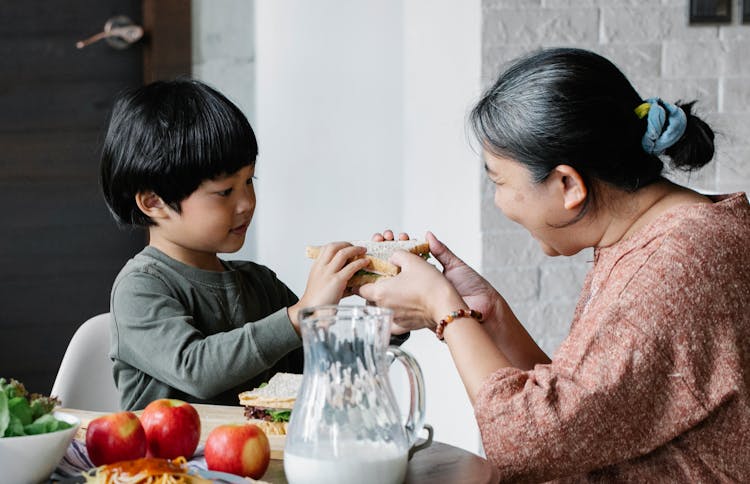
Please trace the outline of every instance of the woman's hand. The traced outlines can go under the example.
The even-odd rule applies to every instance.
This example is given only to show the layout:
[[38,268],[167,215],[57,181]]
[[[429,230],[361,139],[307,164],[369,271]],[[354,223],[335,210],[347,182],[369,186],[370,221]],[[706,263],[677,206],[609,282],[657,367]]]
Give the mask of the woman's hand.
[[381,279],[375,283],[362,286],[356,291],[360,296],[377,305],[394,309],[394,322],[400,327],[392,330],[393,334],[426,327],[435,330],[436,321],[449,312],[464,307],[463,301],[452,286],[435,267],[417,255],[402,251],[396,251],[389,261],[402,268],[397,276]]
[[[482,325],[461,325],[450,328],[450,333],[445,337],[471,401],[488,375],[499,368],[511,365],[523,369],[529,369],[540,363],[548,363],[549,359],[528,334],[515,316],[502,296],[493,288],[491,284],[459,258],[431,233],[427,232],[426,239],[430,246],[430,251],[443,267],[442,274],[417,256],[403,252],[396,254],[393,262],[403,267],[401,273],[395,277],[362,287],[359,294],[374,301],[379,305],[393,307],[401,318],[396,321],[399,326],[412,329],[427,327],[434,329],[437,321],[454,310],[471,308],[482,312],[484,321]],[[383,240],[393,240],[393,231],[385,231],[373,237],[381,236]],[[399,239],[408,239],[408,235],[401,233]]]
[[[443,267],[443,276],[450,282],[469,308],[479,311],[483,314],[486,320],[500,318],[502,311],[507,305],[502,297],[490,283],[459,258],[430,232],[428,231],[425,237],[429,244],[431,253]],[[395,240],[394,232],[388,229],[373,235],[372,241]],[[403,232],[398,235],[398,240],[409,240],[409,235]],[[415,318],[417,314],[403,314],[400,319]],[[430,325],[426,321],[421,327]]]
[[550,361],[546,354],[542,351],[527,332],[498,291],[485,279],[455,255],[429,231],[425,236],[429,243],[432,255],[443,265],[443,274],[453,285],[469,308],[480,311],[484,317],[483,328],[495,345],[514,366],[523,369],[531,369],[536,364],[544,364]]
[[299,334],[299,323],[297,313],[301,308],[329,304],[336,304],[345,296],[350,295],[347,291],[347,283],[354,274],[368,265],[369,261],[362,257],[366,252],[366,248],[354,246],[347,242],[335,242],[326,245],[322,248],[320,254],[314,261],[309,274],[306,288],[302,297],[297,303],[288,309],[289,317]]
[[[419,312],[411,308],[395,307],[390,307],[394,312],[394,324],[391,329],[391,334],[398,335],[408,333],[411,329],[434,328],[434,322]],[[382,233],[378,232],[373,235],[371,240],[377,242],[399,240],[409,240],[409,234],[401,232],[398,236],[397,240],[393,231],[386,229]],[[356,292],[360,296],[358,289],[357,287]],[[367,301],[374,304],[376,301]]]
[[484,315],[485,320],[498,319],[503,308],[506,304],[504,299],[490,283],[459,258],[430,232],[426,232],[426,239],[430,246],[430,252],[440,263],[443,267],[443,274],[461,296],[469,308],[479,311]]

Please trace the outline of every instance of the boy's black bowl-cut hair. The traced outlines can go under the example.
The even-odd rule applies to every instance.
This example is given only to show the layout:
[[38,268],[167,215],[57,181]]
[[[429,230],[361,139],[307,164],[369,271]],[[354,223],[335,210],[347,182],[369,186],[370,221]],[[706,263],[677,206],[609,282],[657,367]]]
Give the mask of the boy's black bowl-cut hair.
[[255,135],[247,119],[237,106],[220,93],[199,81],[188,79],[158,81],[121,94],[114,105],[101,156],[100,179],[104,197],[110,210],[119,223],[145,227],[155,223],[138,209],[135,200],[136,193],[152,190],[175,210],[180,213],[180,202],[189,196],[203,181],[234,173],[244,167],[255,163],[258,151]]

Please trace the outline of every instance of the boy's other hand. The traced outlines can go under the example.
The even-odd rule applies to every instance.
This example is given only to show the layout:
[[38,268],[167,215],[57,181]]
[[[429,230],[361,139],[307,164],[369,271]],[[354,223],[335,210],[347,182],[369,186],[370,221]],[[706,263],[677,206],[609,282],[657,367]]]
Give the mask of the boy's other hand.
[[369,265],[369,261],[363,257],[366,252],[366,248],[354,246],[347,242],[336,242],[325,245],[322,249],[319,256],[313,262],[303,296],[296,304],[288,309],[289,317],[297,332],[300,332],[299,326],[298,313],[301,308],[330,304],[337,304],[345,295],[349,295],[347,291],[347,283],[356,272],[363,269]]

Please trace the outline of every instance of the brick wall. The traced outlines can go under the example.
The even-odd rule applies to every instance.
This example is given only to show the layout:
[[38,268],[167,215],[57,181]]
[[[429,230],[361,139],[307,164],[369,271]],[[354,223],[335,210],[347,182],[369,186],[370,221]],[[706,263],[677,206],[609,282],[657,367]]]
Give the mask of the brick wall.
[[[669,175],[675,181],[703,191],[716,192],[750,191],[750,25],[741,25],[736,1],[733,22],[727,25],[688,26],[688,0],[483,0],[482,51],[482,77],[485,87],[494,80],[504,64],[519,55],[541,47],[571,46],[589,49],[608,57],[627,75],[642,97],[658,96],[670,101],[699,99],[695,111],[717,131],[715,161],[691,176]],[[591,251],[587,250],[571,258],[547,258],[523,228],[506,220],[493,204],[493,187],[483,178],[481,216],[483,273],[507,299],[529,331],[550,355],[567,333],[578,293],[590,264]]]

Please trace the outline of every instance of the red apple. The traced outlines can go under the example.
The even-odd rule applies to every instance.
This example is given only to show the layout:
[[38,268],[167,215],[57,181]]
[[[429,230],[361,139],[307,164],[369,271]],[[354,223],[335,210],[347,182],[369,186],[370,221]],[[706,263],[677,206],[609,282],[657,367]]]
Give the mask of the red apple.
[[259,480],[267,470],[270,460],[270,445],[267,437],[263,430],[253,424],[219,425],[212,430],[206,441],[204,452],[207,465],[210,470],[226,472]]
[[142,458],[146,455],[147,441],[143,426],[134,412],[125,411],[106,415],[96,418],[89,423],[86,433],[86,446],[89,457],[93,464],[97,466],[108,464],[119,461]]
[[141,422],[144,428],[147,440],[147,456],[171,459],[182,456],[189,460],[193,455],[197,447],[200,438],[201,426],[199,414],[193,406],[183,401],[174,399],[159,399],[153,401],[146,406],[141,415]]

